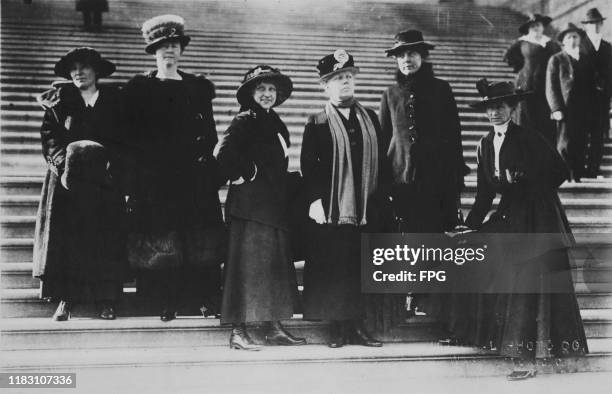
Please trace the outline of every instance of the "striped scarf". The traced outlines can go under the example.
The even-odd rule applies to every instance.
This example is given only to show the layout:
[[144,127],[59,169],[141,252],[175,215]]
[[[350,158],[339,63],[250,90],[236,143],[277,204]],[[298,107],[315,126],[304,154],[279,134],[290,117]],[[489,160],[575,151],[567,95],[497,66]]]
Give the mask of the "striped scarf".
[[[326,103],[325,111],[329,123],[332,141],[332,179],[327,223],[336,223],[332,218],[338,217],[337,224],[366,225],[367,199],[377,187],[378,169],[378,144],[376,130],[369,115],[365,109],[359,102],[355,101],[354,106],[356,115],[361,129],[363,144],[361,194],[362,198],[360,210],[357,209],[350,144],[347,132],[340,116],[330,102]],[[340,212],[333,212],[335,206]],[[358,212],[361,212],[361,218],[358,217]]]

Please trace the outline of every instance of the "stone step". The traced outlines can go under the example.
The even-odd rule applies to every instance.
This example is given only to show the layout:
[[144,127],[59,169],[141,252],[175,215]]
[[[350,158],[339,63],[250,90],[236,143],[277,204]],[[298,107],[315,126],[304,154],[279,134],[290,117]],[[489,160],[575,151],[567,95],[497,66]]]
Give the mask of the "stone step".
[[[3,350],[52,349],[136,348],[149,346],[154,343],[158,347],[174,347],[199,345],[218,346],[227,344],[230,327],[220,326],[217,319],[197,317],[181,317],[168,323],[161,322],[158,317],[121,317],[113,321],[103,321],[92,318],[74,318],[65,322],[55,322],[48,318],[22,318],[2,319],[1,324],[3,335],[3,340],[0,346]],[[378,337],[387,342],[416,342],[437,340],[442,333],[435,322],[426,316],[417,316],[406,320],[404,324],[386,334],[377,333]],[[581,312],[588,340],[595,338],[609,338],[612,330],[612,310],[598,310],[583,309]],[[298,314],[294,318],[283,322],[289,331],[298,336],[305,337],[309,343],[318,344],[327,342],[328,329],[325,323],[304,321]],[[261,340],[261,330],[253,329],[255,340]]]
[[[257,378],[253,383],[251,376],[264,376],[271,373],[275,376],[294,376],[306,370],[316,374],[318,383],[312,384],[307,375],[300,384],[300,392],[321,387],[336,387],[339,375],[343,378],[350,368],[350,376],[357,377],[360,387],[364,387],[359,377],[377,376],[377,382],[368,381],[372,391],[379,382],[396,381],[395,371],[401,368],[402,379],[424,379],[482,378],[488,376],[502,377],[512,371],[513,366],[510,361],[483,351],[465,347],[446,347],[430,342],[413,342],[409,343],[387,343],[381,348],[368,348],[360,346],[348,346],[341,349],[331,349],[323,345],[311,344],[298,349],[289,347],[267,347],[259,352],[237,352],[228,348],[227,344],[216,346],[204,346],[197,344],[192,347],[105,349],[90,350],[86,349],[11,350],[4,353],[8,356],[0,362],[2,369],[8,372],[53,372],[76,371],[79,378],[79,388],[100,387],[89,382],[93,379],[82,378],[98,373],[106,378],[111,370],[113,379],[122,389],[164,387],[168,381],[168,373],[174,379],[181,374],[180,370],[200,368],[208,376],[218,378],[227,376],[228,381],[222,380],[224,390],[264,387]],[[565,370],[575,372],[603,372],[612,370],[612,342],[608,339],[592,339],[588,342],[590,354],[583,358],[559,360],[560,366]],[[538,368],[538,376],[556,373],[550,364]],[[590,382],[605,382],[604,374],[600,373],[591,377],[584,377]],[[295,377],[287,388],[275,381],[275,387],[287,391],[295,390]],[[196,387],[203,377],[199,374],[188,387]],[[207,381],[206,387],[217,387],[216,381]],[[173,383],[173,388],[182,387],[187,382]],[[240,377],[248,377],[248,384]]]
[[[220,326],[218,319],[195,317],[181,317],[168,323],[161,322],[157,317],[121,317],[113,321],[103,321],[91,318],[75,318],[59,324],[48,318],[22,318],[2,319],[1,323],[3,335],[3,340],[0,346],[3,350],[52,349],[70,348],[74,349],[115,348],[135,348],[149,346],[154,343],[156,347],[194,346],[195,345],[218,346],[227,344],[230,328],[226,326]],[[442,332],[427,316],[418,316],[410,319],[404,324],[380,338],[390,342],[411,341],[432,341],[437,339]],[[328,331],[327,324],[320,322],[309,322],[302,320],[300,315],[294,315],[294,318],[283,322],[289,331],[298,336],[305,337],[309,343],[316,344],[326,343],[328,339]],[[253,329],[254,340],[262,341],[262,330]]]

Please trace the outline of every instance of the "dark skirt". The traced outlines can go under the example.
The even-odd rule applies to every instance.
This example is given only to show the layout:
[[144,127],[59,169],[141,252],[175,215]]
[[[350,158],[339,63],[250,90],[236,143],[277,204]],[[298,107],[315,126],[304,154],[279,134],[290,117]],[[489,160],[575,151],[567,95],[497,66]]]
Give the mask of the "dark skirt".
[[59,178],[54,172],[48,171],[45,179],[37,217],[34,241],[34,261],[33,276],[42,279],[41,298],[61,299],[75,303],[105,300],[114,300],[120,296],[123,281],[129,279],[129,273],[125,251],[125,235],[122,229],[122,216],[123,208],[121,195],[112,189],[99,188],[68,192],[61,184]]
[[350,225],[333,226],[329,225],[320,225],[310,222],[307,228],[307,239],[306,258],[304,271],[303,314],[305,319],[312,320],[354,320],[363,318],[364,309],[360,278],[360,252],[361,232],[358,227]]
[[232,217],[229,227],[228,257],[224,270],[224,284],[221,317],[221,324],[275,321],[291,318],[297,305],[297,285],[295,269],[291,254],[291,246],[288,232],[280,229],[257,222]]

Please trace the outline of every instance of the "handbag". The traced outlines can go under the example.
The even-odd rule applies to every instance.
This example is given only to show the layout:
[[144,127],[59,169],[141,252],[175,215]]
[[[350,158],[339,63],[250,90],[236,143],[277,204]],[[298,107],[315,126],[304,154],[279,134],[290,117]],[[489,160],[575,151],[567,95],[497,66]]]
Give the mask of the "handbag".
[[183,258],[181,244],[178,232],[172,231],[172,232],[152,234],[148,233],[129,233],[127,245],[128,255],[128,259],[130,266],[133,270],[159,270],[175,268],[181,265]]

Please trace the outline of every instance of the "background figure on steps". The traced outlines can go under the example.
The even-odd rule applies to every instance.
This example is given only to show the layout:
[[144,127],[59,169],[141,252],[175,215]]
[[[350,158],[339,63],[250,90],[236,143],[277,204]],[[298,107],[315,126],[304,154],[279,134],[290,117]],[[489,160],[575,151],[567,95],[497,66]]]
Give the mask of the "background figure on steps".
[[[561,157],[542,135],[514,124],[510,119],[517,102],[529,94],[515,89],[511,82],[488,83],[485,78],[476,83],[482,100],[471,105],[485,111],[493,128],[480,142],[478,148],[477,192],[475,201],[465,223],[468,227],[485,234],[543,234],[556,236],[549,246],[526,260],[516,260],[517,253],[516,246],[508,247],[508,238],[501,238],[499,249],[502,257],[485,259],[493,273],[492,289],[504,294],[481,294],[462,310],[464,318],[474,316],[476,320],[468,325],[473,331],[466,333],[465,342],[477,346],[489,346],[497,350],[500,355],[511,358],[517,362],[517,368],[507,377],[512,380],[524,379],[535,376],[535,360],[549,360],[555,357],[574,357],[588,353],[585,333],[573,285],[568,250],[575,243],[566,216],[556,191],[567,177],[567,169]],[[488,220],[484,221],[497,194],[501,195],[498,207]],[[531,250],[543,248],[541,242]],[[527,250],[531,247],[522,243],[522,247]]]
[[365,310],[364,297],[361,293],[360,238],[362,232],[376,232],[370,214],[380,208],[373,204],[372,197],[382,185],[388,182],[389,171],[385,171],[385,146],[378,121],[374,111],[364,108],[354,97],[356,68],[352,57],[342,48],[320,60],[317,66],[321,83],[329,99],[323,111],[309,117],[304,131],[300,161],[308,199],[310,220],[306,225],[303,307],[304,318],[310,320],[327,320],[331,322],[331,335],[329,347],[336,348],[352,342],[366,346],[383,346],[380,342],[371,337],[364,327]]
[[124,183],[124,191],[127,197],[130,227],[128,249],[131,264],[137,271],[137,293],[159,305],[162,321],[174,320],[179,306],[191,308],[190,313],[200,308],[205,315],[218,314],[219,310],[221,273],[220,268],[225,251],[225,236],[218,191],[225,181],[220,175],[213,150],[218,140],[212,106],[215,91],[213,83],[202,76],[188,73],[179,69],[180,59],[191,38],[184,34],[184,19],[175,15],[161,15],[143,23],[142,29],[146,44],[145,52],[156,58],[157,70],[133,77],[123,90],[125,112],[123,141],[127,164],[125,171],[128,177]]
[[515,123],[525,128],[539,131],[553,144],[556,140],[556,130],[554,122],[550,119],[550,111],[545,93],[546,81],[546,69],[550,57],[561,50],[560,45],[547,36],[543,34],[545,29],[551,22],[551,17],[534,14],[517,29],[522,35],[507,51],[503,60],[518,73],[515,82],[517,88],[526,91],[532,91],[533,95],[520,102],[513,115],[513,119]]
[[124,234],[121,230],[122,214],[125,210],[118,186],[118,150],[117,139],[120,132],[120,106],[119,93],[114,87],[98,85],[98,79],[106,77],[114,72],[116,66],[91,48],[78,48],[66,53],[55,66],[55,74],[73,81],[42,95],[39,101],[45,109],[41,133],[43,152],[48,168],[45,178],[37,217],[34,240],[34,265],[33,276],[42,279],[42,297],[56,300],[60,302],[54,317],[57,321],[68,320],[73,304],[95,301],[100,309],[99,318],[115,319],[115,303],[122,294],[123,281],[127,279],[127,265]]
[[603,140],[608,137],[610,126],[610,101],[612,97],[612,45],[607,41],[602,39],[601,29],[605,19],[597,9],[593,8],[587,11],[586,18],[582,22],[587,34],[581,41],[581,50],[589,60],[592,66],[592,77],[593,85],[591,91],[591,109],[594,113],[591,124],[588,130],[588,145],[586,169],[585,177],[594,178],[601,173],[600,168],[603,155]]
[[224,268],[224,285],[221,322],[233,324],[229,346],[234,349],[255,350],[261,348],[253,342],[247,331],[246,323],[266,322],[267,326],[266,339],[268,344],[289,346],[306,344],[306,339],[294,337],[283,328],[279,320],[291,319],[297,307],[297,282],[291,247],[289,227],[289,198],[295,177],[299,178],[299,173],[287,173],[288,163],[289,132],[273,108],[281,104],[290,97],[293,87],[291,79],[278,70],[266,65],[261,65],[247,71],[236,95],[240,106],[240,112],[233,120],[220,146],[218,157],[222,169],[231,181],[226,207],[226,219],[229,224],[229,252]]
[[[397,61],[396,84],[386,89],[381,99],[380,120],[386,148],[386,161],[391,168],[393,180],[391,190],[395,214],[400,221],[398,232],[411,233],[440,233],[451,230],[458,224],[459,197],[464,185],[464,177],[469,171],[464,160],[461,139],[461,128],[457,106],[450,84],[434,76],[432,64],[426,61],[434,45],[425,42],[422,33],[416,29],[397,33],[393,47],[385,51],[389,57],[393,57]],[[448,302],[441,300],[442,295],[415,297],[413,304],[444,320],[442,308]],[[403,306],[404,298],[398,300]]]
[[580,53],[580,42],[585,36],[584,32],[571,23],[559,33],[558,40],[563,43],[563,50],[550,58],[547,68],[546,81],[546,95],[552,116],[557,124],[557,137],[556,146],[558,151],[566,161],[570,169],[570,179],[576,182],[580,181],[585,172],[587,132],[592,121],[591,91],[593,84],[590,60],[585,55]]
[[108,0],[76,0],[76,11],[82,12],[83,16],[84,29],[87,31],[91,31],[98,32],[102,30],[102,13],[109,11]]

